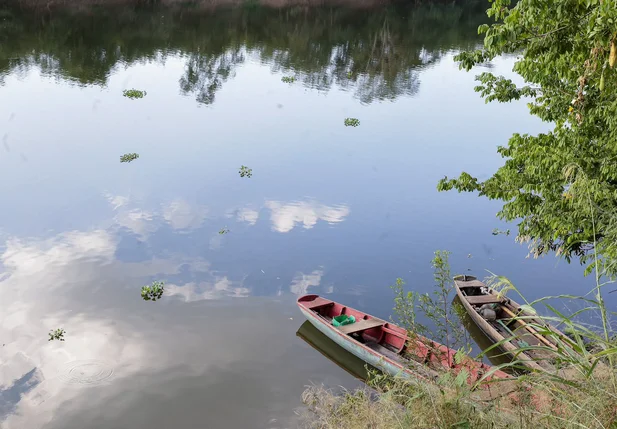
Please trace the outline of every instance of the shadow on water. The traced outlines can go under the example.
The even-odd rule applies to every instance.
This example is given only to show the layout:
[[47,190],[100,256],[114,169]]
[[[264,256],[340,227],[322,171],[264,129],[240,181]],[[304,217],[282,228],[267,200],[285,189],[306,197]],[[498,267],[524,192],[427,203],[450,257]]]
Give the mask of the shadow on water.
[[256,5],[206,10],[187,7],[166,8],[154,7],[93,8],[80,11],[56,11],[46,14],[27,13],[11,9],[0,9],[0,86],[5,76],[14,73],[22,74],[33,68],[39,68],[43,74],[84,85],[106,85],[115,68],[146,62],[163,63],[171,58],[181,58],[185,65],[179,84],[181,93],[193,96],[200,103],[208,105],[214,102],[216,94],[226,82],[234,77],[237,68],[249,60],[269,64],[274,71],[293,74],[298,82],[309,88],[327,91],[335,85],[351,92],[363,103],[415,95],[420,85],[418,72],[436,63],[450,50],[474,47],[479,41],[476,28],[485,19],[483,2],[470,4],[398,5],[372,8],[312,7],[267,8]]
[[[342,348],[322,333],[309,322],[305,321],[298,330],[296,334],[299,337],[322,355],[354,377],[362,381],[366,381],[368,374],[366,363],[352,354]],[[372,370],[376,370],[372,366],[368,366]]]

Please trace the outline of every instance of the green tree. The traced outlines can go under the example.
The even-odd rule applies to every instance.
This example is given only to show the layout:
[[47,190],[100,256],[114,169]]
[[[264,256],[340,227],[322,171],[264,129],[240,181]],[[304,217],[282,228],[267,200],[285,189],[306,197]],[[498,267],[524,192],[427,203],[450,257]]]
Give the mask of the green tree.
[[528,100],[530,113],[551,124],[551,131],[536,135],[514,134],[506,145],[497,149],[506,163],[484,182],[464,172],[456,179],[443,178],[437,189],[476,192],[491,199],[503,200],[504,204],[498,215],[501,219],[518,222],[518,240],[530,243],[532,253],[537,256],[553,251],[569,260],[578,256],[582,263],[589,263],[595,254],[599,257],[598,272],[612,275],[617,273],[617,230],[615,226],[617,202],[617,72],[614,67],[616,59],[617,5],[616,0],[562,0],[548,1],[522,0],[514,4],[507,0],[494,0],[487,14],[495,19],[495,24],[480,26],[479,31],[485,35],[483,49],[461,53],[456,58],[465,70],[503,54],[518,54],[514,69],[524,80],[526,85],[520,87],[504,77],[482,72],[478,77],[479,85],[475,88],[488,101],[507,102],[524,98]]

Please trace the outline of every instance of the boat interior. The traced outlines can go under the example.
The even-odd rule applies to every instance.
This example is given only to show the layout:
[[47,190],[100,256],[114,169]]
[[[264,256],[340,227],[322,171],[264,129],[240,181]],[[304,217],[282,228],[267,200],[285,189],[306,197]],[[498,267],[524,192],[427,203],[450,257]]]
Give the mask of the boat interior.
[[546,345],[546,339],[540,339],[534,332],[533,328],[530,329],[529,324],[541,324],[540,320],[527,318],[525,319],[516,319],[520,314],[520,308],[508,298],[499,295],[492,289],[488,287],[483,283],[471,277],[467,277],[465,281],[459,282],[458,286],[465,299],[479,315],[499,333],[504,338],[514,338],[513,343],[519,347],[534,346],[541,346]]
[[314,295],[309,295],[302,298],[302,305],[325,320],[328,324],[332,324],[333,318],[342,315],[353,316],[356,321],[352,324],[336,327],[341,332],[351,337],[370,348],[395,360],[400,361],[401,357],[400,354],[405,346],[407,338],[407,334],[406,330],[383,320],[366,314],[359,311],[342,305],[333,301]]

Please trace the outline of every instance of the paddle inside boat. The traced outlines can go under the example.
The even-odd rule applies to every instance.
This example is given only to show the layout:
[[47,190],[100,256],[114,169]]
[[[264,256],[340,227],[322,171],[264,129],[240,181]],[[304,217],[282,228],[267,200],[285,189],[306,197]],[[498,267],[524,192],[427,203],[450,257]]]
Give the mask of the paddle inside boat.
[[[553,362],[559,341],[562,345],[571,344],[571,340],[561,332],[538,316],[524,311],[518,303],[511,299],[501,295],[473,276],[460,275],[454,278],[456,292],[466,311],[476,324],[494,344],[500,343],[499,347],[513,359],[517,359],[527,368],[537,370],[555,370]],[[551,330],[551,335],[542,335],[547,330]]]
[[[328,299],[315,295],[305,295],[298,299],[297,304],[304,315],[315,327],[343,348],[369,364],[389,374],[433,381],[446,371],[456,375],[465,370],[469,384],[475,383],[491,370],[490,366],[465,356],[456,358],[457,351],[419,335],[409,335],[404,328]],[[508,379],[512,377],[498,369],[486,379],[499,378]],[[353,323],[341,324],[334,321],[354,318]]]

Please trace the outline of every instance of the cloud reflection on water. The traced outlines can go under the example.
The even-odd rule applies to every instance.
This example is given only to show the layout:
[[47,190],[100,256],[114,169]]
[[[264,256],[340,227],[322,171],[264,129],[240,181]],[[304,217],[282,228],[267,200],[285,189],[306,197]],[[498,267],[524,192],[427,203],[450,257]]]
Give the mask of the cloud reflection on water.
[[271,212],[272,229],[277,232],[286,233],[295,228],[296,224],[302,224],[305,229],[312,229],[320,219],[330,224],[340,223],[349,215],[350,211],[349,207],[345,205],[328,206],[312,200],[310,201],[297,201],[289,203],[284,203],[277,201],[267,201],[265,205]]
[[[101,360],[126,363],[117,369],[116,376],[122,377],[131,372],[148,351],[141,335],[124,328],[124,324],[106,314],[110,309],[102,299],[97,299],[103,277],[108,277],[113,266],[116,240],[110,233],[102,230],[95,230],[90,232],[70,231],[45,240],[12,239],[6,242],[6,250],[0,255],[0,259],[8,275],[0,284],[0,302],[6,303],[0,322],[3,355],[9,357],[7,365],[2,368],[3,384],[15,384],[36,368],[38,382],[14,405],[19,413],[6,416],[6,427],[37,427],[51,420],[54,413],[52,397],[56,400],[69,400],[79,395],[75,389],[67,389],[57,377],[67,362],[78,360]],[[47,341],[47,331],[64,326],[71,341],[60,343]],[[29,415],[28,426],[24,426],[19,414]],[[101,309],[91,310],[92,304],[100,304]]]
[[165,295],[172,296],[181,297],[184,302],[189,302],[205,300],[219,299],[226,296],[235,297],[249,297],[251,290],[236,283],[228,279],[226,275],[211,282],[192,282],[181,285],[169,284],[165,286]]
[[309,274],[299,273],[294,277],[290,286],[290,290],[292,294],[299,295],[305,295],[310,287],[316,287],[320,285],[322,277],[324,273],[323,270],[314,270]]
[[[159,232],[166,224],[177,237],[186,237],[183,231],[211,227],[206,221],[211,215],[205,206],[178,199],[149,208],[137,207],[137,203],[128,196],[105,194],[113,217],[107,228],[97,228],[87,231],[68,231],[46,238],[8,238],[0,259],[4,271],[0,276],[0,302],[5,303],[0,322],[0,333],[4,363],[0,367],[0,391],[6,403],[0,418],[5,428],[40,427],[56,421],[61,405],[75,402],[89,386],[67,386],[63,372],[71,362],[97,362],[113,371],[113,378],[100,381],[114,386],[145,371],[159,371],[177,361],[174,350],[193,347],[190,339],[172,323],[165,327],[165,335],[173,338],[163,340],[157,334],[169,308],[187,303],[196,304],[228,297],[246,298],[253,294],[253,287],[247,282],[247,275],[234,277],[214,270],[209,262],[200,256],[158,248],[139,259],[121,260],[118,251],[127,229],[145,243],[158,239]],[[351,212],[346,205],[329,206],[313,200],[285,203],[269,199],[262,206],[270,210],[271,230],[286,233],[300,225],[309,230],[321,220],[330,224],[342,222]],[[170,299],[155,306],[140,300],[139,287],[154,278],[169,279],[165,293]],[[290,291],[297,295],[320,285],[323,270],[319,269],[307,274],[299,273],[291,280]],[[258,222],[261,209],[248,206],[234,211],[235,220],[252,226]],[[67,330],[67,342],[47,342],[47,331],[60,327]],[[249,321],[245,320],[234,328],[240,334]],[[113,387],[103,389],[107,396]],[[223,240],[217,231],[211,232]],[[214,224],[221,222],[214,216]]]

